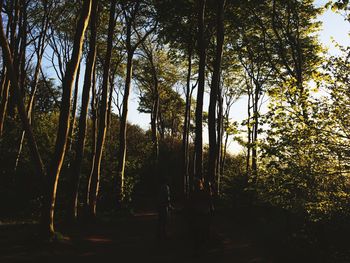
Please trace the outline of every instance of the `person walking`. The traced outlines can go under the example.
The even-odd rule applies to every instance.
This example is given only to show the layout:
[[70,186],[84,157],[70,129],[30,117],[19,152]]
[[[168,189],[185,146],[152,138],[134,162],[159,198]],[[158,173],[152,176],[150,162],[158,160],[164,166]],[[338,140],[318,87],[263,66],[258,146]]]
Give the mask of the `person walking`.
[[170,197],[170,189],[168,185],[165,180],[164,178],[159,189],[158,204],[158,238],[161,239],[166,239],[167,237],[167,228],[171,206]]

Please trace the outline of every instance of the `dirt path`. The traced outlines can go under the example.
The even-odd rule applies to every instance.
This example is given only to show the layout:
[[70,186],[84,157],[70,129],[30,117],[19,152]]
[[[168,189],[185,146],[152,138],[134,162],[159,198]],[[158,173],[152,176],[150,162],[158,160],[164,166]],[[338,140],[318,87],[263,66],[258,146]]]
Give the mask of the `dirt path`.
[[211,240],[204,246],[199,255],[194,255],[193,244],[188,234],[188,229],[184,216],[180,213],[172,214],[169,230],[169,238],[160,242],[156,237],[156,231],[157,215],[151,211],[143,211],[121,219],[117,219],[110,223],[101,224],[82,230],[77,228],[73,234],[59,242],[51,243],[38,242],[35,236],[35,227],[31,225],[12,226],[0,227],[0,262],[91,262],[174,262],[209,262],[262,263],[273,262],[267,259],[263,249],[259,248],[249,237],[242,228],[224,216],[217,215],[214,220]]

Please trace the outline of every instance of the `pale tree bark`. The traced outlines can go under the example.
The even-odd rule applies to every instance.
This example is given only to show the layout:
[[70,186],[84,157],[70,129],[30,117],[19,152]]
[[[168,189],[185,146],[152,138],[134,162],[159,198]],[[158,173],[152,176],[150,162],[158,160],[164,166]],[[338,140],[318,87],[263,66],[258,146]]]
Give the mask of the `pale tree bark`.
[[92,83],[94,83],[94,71],[96,59],[96,35],[97,19],[98,0],[93,0],[91,13],[90,24],[89,53],[88,51],[86,66],[85,69],[84,81],[81,100],[81,107],[79,119],[78,124],[78,128],[77,141],[75,145],[75,153],[70,170],[70,176],[69,181],[70,181],[68,193],[68,205],[67,218],[68,222],[73,222],[77,219],[78,213],[78,195],[82,162],[84,157],[86,133],[87,127],[88,111],[88,107],[90,98],[90,94]]
[[108,101],[109,75],[110,71],[111,57],[113,45],[113,38],[115,23],[116,4],[116,0],[112,0],[111,3],[109,17],[108,35],[107,42],[107,48],[105,56],[103,71],[102,90],[102,94],[100,102],[99,111],[98,134],[97,132],[96,151],[94,161],[94,165],[92,170],[90,174],[89,185],[88,210],[89,216],[93,219],[96,215],[96,206],[99,189],[99,185],[101,164],[103,150],[106,133],[107,124],[108,118],[107,119]]
[[[81,64],[81,60],[80,60],[76,75],[75,80],[74,90],[72,106],[70,123],[69,127],[67,143],[67,149],[69,149],[69,153],[71,151],[72,147],[73,139],[73,135],[76,123],[76,117],[77,105],[79,89],[79,81]],[[69,162],[68,166],[69,168],[71,164]]]
[[48,168],[48,174],[46,190],[46,197],[44,201],[42,219],[43,229],[48,235],[52,235],[54,232],[54,218],[56,195],[57,186],[60,173],[66,150],[69,127],[69,122],[71,111],[71,99],[73,86],[79,63],[81,57],[85,31],[87,27],[90,15],[92,0],[84,0],[80,16],[77,25],[74,40],[72,55],[71,59],[67,66],[65,75],[63,79],[62,86],[63,91],[60,109],[59,124],[54,153],[50,164]]

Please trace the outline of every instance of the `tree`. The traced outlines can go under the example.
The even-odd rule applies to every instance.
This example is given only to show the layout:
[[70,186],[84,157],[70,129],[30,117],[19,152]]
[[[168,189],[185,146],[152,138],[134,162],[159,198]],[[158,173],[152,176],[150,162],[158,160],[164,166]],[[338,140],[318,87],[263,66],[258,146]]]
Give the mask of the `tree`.
[[118,172],[118,193],[117,199],[120,205],[123,200],[123,193],[125,177],[126,146],[127,126],[128,104],[131,84],[132,74],[133,58],[135,51],[156,28],[156,23],[152,21],[152,7],[150,3],[139,0],[131,3],[124,1],[121,2],[121,8],[123,13],[126,26],[125,44],[127,52],[127,61],[124,92],[123,97],[121,121],[119,133],[119,139]]
[[[222,58],[224,42],[224,18],[225,0],[221,0],[217,3],[216,22],[216,52],[214,64],[214,68],[212,78],[210,92],[209,113],[208,118],[209,140],[209,160],[208,175],[207,180],[213,184],[214,189],[218,189],[215,184],[217,168],[217,164],[219,160],[218,151],[219,144],[217,130],[216,131],[217,125],[216,112],[217,102],[219,98],[221,70]],[[221,123],[218,123],[220,128]]]
[[[23,1],[16,0],[6,4],[5,9],[8,15],[6,38],[9,34],[9,39],[10,41],[9,46],[12,57],[14,69],[17,71],[19,80],[23,79],[21,75],[20,69],[25,68],[20,64],[26,60],[20,59],[24,57],[25,48],[26,35],[27,34],[22,31],[26,32],[26,19],[21,19],[26,16],[26,6]],[[0,106],[0,136],[2,135],[6,114],[8,110],[8,105],[11,108],[14,100],[10,100],[9,94],[10,86],[10,78],[7,73],[7,69],[5,68],[5,64],[3,64],[3,71],[1,83],[0,93],[1,97]],[[20,90],[23,91],[23,87],[20,85],[24,83],[20,80],[19,85]],[[17,26],[18,28],[18,35],[17,32]]]
[[88,114],[88,108],[90,97],[90,93],[93,79],[96,57],[96,32],[98,16],[97,17],[98,4],[99,4],[98,0],[94,0],[92,3],[92,8],[91,12],[90,25],[89,51],[87,56],[87,60],[85,70],[83,89],[82,93],[80,114],[79,119],[77,141],[75,145],[75,154],[74,159],[72,163],[71,170],[71,185],[69,202],[68,211],[68,220],[72,221],[76,220],[77,216],[78,193],[79,187],[81,168],[84,155],[87,124]]
[[99,108],[99,117],[97,138],[96,145],[96,151],[92,168],[91,173],[89,178],[88,201],[89,216],[94,217],[96,216],[96,205],[98,193],[99,186],[100,174],[102,155],[106,133],[107,125],[108,94],[109,82],[110,68],[111,58],[113,43],[113,37],[115,25],[116,1],[114,0],[110,4],[109,23],[108,29],[107,50],[105,56],[105,62],[103,70],[102,93]]
[[[27,106],[27,115],[31,123],[31,118],[35,96],[36,94],[39,80],[42,63],[42,59],[45,51],[47,39],[47,33],[49,22],[49,16],[52,11],[52,3],[48,3],[44,0],[42,3],[42,17],[40,22],[37,26],[34,18],[33,21],[29,21],[39,28],[38,36],[33,36],[31,42],[32,40],[34,44],[34,48],[36,55],[36,63],[33,76],[29,98]],[[14,170],[16,171],[17,167],[20,157],[22,151],[25,134],[25,132],[23,129],[20,139],[18,151],[15,163],[15,167]]]
[[194,2],[184,0],[180,2],[166,1],[155,1],[155,5],[157,13],[157,19],[160,24],[159,32],[160,38],[164,39],[166,43],[170,44],[171,49],[182,59],[186,59],[187,63],[187,70],[185,94],[185,109],[182,140],[182,157],[183,179],[183,187],[185,196],[188,197],[192,185],[193,177],[189,170],[190,158],[189,148],[190,142],[190,128],[192,95],[193,91],[197,84],[191,84],[193,73],[193,60],[195,56],[196,36],[196,30],[192,29],[196,27],[195,5]]
[[[142,112],[146,112],[151,114],[151,124],[152,140],[154,147],[153,153],[155,162],[156,165],[159,153],[159,139],[158,130],[162,131],[160,122],[165,122],[164,117],[173,110],[178,116],[180,109],[175,109],[161,106],[165,103],[166,96],[175,92],[172,91],[180,80],[179,69],[174,61],[172,61],[168,50],[162,50],[160,45],[154,42],[158,40],[154,35],[153,39],[147,40],[142,44],[142,49],[141,57],[135,61],[135,79],[138,85],[140,92],[139,110]],[[160,138],[164,138],[164,133],[163,131]],[[175,98],[177,102],[180,98]]]
[[73,49],[71,59],[67,66],[67,69],[62,82],[62,91],[63,89],[60,111],[59,124],[54,153],[50,164],[47,170],[47,175],[45,189],[46,192],[43,207],[43,226],[45,227],[44,231],[51,235],[55,232],[54,227],[54,216],[57,186],[61,168],[65,154],[69,128],[69,122],[71,110],[71,101],[72,89],[82,51],[85,30],[86,30],[90,16],[92,1],[90,0],[85,0],[81,9],[81,13],[76,28]]
[[203,178],[203,133],[203,100],[205,84],[205,77],[206,55],[206,50],[205,27],[205,12],[206,0],[198,0],[197,3],[198,29],[197,41],[198,47],[199,64],[198,77],[198,82],[197,95],[195,117],[195,177],[201,179]]
[[[16,101],[19,115],[24,129],[28,135],[28,141],[29,147],[31,154],[31,158],[32,158],[36,168],[36,170],[40,178],[44,178],[45,173],[43,164],[32,129],[28,117],[27,118],[25,107],[23,101],[22,95],[20,91],[18,79],[14,68],[14,64],[10,48],[4,30],[3,25],[2,16],[0,16],[0,43],[4,57],[4,61],[7,69],[9,79],[12,85],[12,89],[15,97],[16,97]],[[2,10],[2,1],[0,4],[0,10]]]

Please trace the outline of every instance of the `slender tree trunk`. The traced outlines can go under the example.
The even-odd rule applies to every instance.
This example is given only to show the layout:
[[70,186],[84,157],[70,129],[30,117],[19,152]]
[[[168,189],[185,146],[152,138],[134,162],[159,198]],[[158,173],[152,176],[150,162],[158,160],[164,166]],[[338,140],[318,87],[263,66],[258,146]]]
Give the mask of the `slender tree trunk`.
[[[6,78],[6,68],[5,63],[3,63],[2,68],[1,76],[0,87],[0,102],[1,104],[2,99],[4,86]],[[4,57],[3,60],[4,62]],[[1,138],[1,133],[0,136]]]
[[[0,16],[0,43],[4,57],[4,62],[6,66],[7,70],[7,74],[11,82],[11,87],[16,100],[18,111],[19,116],[21,120],[23,127],[28,135],[28,144],[30,152],[30,155],[36,168],[36,170],[41,179],[43,179],[45,174],[44,167],[41,159],[33,132],[29,121],[27,117],[22,95],[18,83],[18,78],[15,71],[12,56],[8,42],[4,32],[3,25],[2,16]],[[2,0],[0,3],[0,11],[2,8]]]
[[[189,97],[189,111],[188,116],[189,116],[187,125],[188,129],[187,138],[188,156],[188,172],[189,170],[188,177],[188,189],[189,191],[188,194],[189,199],[193,190],[195,170],[195,150],[193,147],[192,159],[191,156],[191,142],[190,144],[191,121],[193,118],[192,109],[191,111],[192,104],[192,100],[193,92],[196,86],[197,85],[192,85],[191,90]],[[193,164],[192,167],[192,169],[190,169],[190,165],[191,163]]]
[[68,212],[67,210],[68,218],[68,222],[73,222],[77,219],[78,211],[78,195],[80,178],[82,163],[84,157],[86,133],[88,116],[88,108],[90,97],[91,84],[94,83],[94,72],[96,57],[96,35],[97,19],[98,0],[92,0],[92,6],[90,23],[90,27],[89,50],[85,70],[84,81],[82,93],[81,104],[81,109],[79,118],[78,127],[77,141],[75,145],[75,155],[71,166],[70,173],[70,183],[68,195]]
[[[20,93],[21,91],[23,97],[23,91],[21,86],[20,85],[20,64],[19,62],[20,52],[19,48],[20,38],[18,34],[20,32],[21,28],[20,18],[21,16],[21,11],[20,7],[19,0],[14,0],[13,3],[12,9],[13,11],[12,22],[10,25],[11,30],[10,33],[10,48],[12,55],[14,68],[17,73],[18,83],[20,89]],[[8,97],[6,100],[6,107],[4,107],[4,118],[7,113],[10,117],[14,117],[15,113],[15,101],[14,94],[12,97],[11,92],[8,93]],[[3,119],[2,119],[3,122],[5,120]],[[10,17],[9,20],[11,20]]]
[[3,81],[3,87],[2,96],[0,104],[0,137],[2,136],[3,132],[4,124],[8,102],[9,93],[10,83],[9,77],[7,75],[7,70],[5,70],[5,75]]
[[216,42],[217,40],[216,49],[216,53],[214,65],[214,70],[211,85],[210,93],[209,112],[208,118],[209,140],[209,156],[208,177],[208,181],[212,183],[214,189],[216,189],[215,183],[218,158],[218,134],[216,134],[216,105],[218,98],[220,87],[221,65],[223,48],[224,38],[224,26],[223,22],[225,0],[219,0],[218,3],[217,9]]
[[94,170],[96,151],[97,132],[98,122],[97,114],[98,108],[98,102],[96,84],[96,63],[95,63],[93,71],[92,91],[91,106],[91,110],[92,128],[91,133],[92,143],[92,152],[90,157],[91,163],[90,173],[88,179],[88,183],[86,189],[86,194],[85,196],[86,198],[84,206],[85,206],[85,212],[86,216],[89,216],[89,210],[88,206],[90,197],[90,186],[92,182],[92,175]]
[[[230,134],[226,133],[223,147],[222,151],[222,155],[220,169],[220,176],[222,179],[224,172],[225,164],[227,152],[228,141],[229,135]],[[219,186],[218,188],[218,196],[220,193],[220,188]],[[219,185],[220,187],[220,182],[219,180]]]
[[19,73],[20,79],[19,79],[21,91],[24,93],[25,84],[26,78],[26,74],[25,70],[26,64],[26,57],[27,37],[27,7],[26,0],[22,0],[20,1],[21,5],[21,25],[19,30],[19,34],[21,42],[20,45],[19,50],[20,48],[19,55],[19,59],[18,57],[19,63],[19,69],[20,75]]
[[247,179],[250,175],[250,163],[251,155],[250,157],[251,151],[251,133],[252,135],[251,128],[251,94],[249,86],[248,88],[248,109],[247,114],[248,112],[247,123],[247,140],[248,138],[247,144],[247,148],[246,165],[246,169]]
[[196,124],[195,131],[195,177],[201,179],[203,178],[203,133],[203,102],[205,83],[205,77],[206,55],[206,45],[204,24],[205,14],[205,10],[206,0],[198,0],[197,2],[198,8],[197,12],[198,20],[198,43],[199,63],[198,80],[198,84],[195,119]]
[[118,191],[118,195],[117,197],[119,204],[123,202],[124,194],[124,174],[125,170],[126,152],[126,142],[127,124],[128,104],[128,100],[130,91],[132,71],[132,67],[133,53],[132,51],[128,51],[126,77],[124,95],[123,100],[123,104],[122,115],[120,121],[119,144],[118,168],[118,176],[119,180]]
[[259,98],[260,88],[257,84],[255,87],[254,97],[253,108],[253,116],[254,120],[253,121],[254,123],[252,133],[252,172],[254,180],[255,181],[257,174],[257,150],[258,144],[257,146],[258,138],[258,128],[259,122],[258,124],[259,118],[259,107],[258,102],[259,104]]
[[[18,56],[19,64],[19,79],[20,87],[22,94],[24,94],[24,90],[26,78],[25,66],[26,66],[26,57],[27,35],[27,13],[25,0],[21,0],[21,16],[20,23],[21,25],[19,30],[20,40],[21,38],[20,47],[20,51]],[[20,141],[16,158],[15,163],[14,171],[16,172],[16,171],[23,145],[25,131],[22,131],[20,139]],[[30,117],[28,117],[30,121],[31,121]]]
[[[1,76],[0,87],[0,103],[1,103],[3,94],[4,86],[6,78],[6,68],[5,63],[3,63],[2,68]],[[3,60],[4,62],[4,57]],[[1,133],[0,135],[1,137]]]
[[218,108],[217,129],[217,146],[218,144],[217,151],[217,156],[216,177],[217,184],[216,189],[216,193],[218,196],[220,192],[221,176],[221,172],[220,174],[222,162],[223,142],[223,103],[222,90],[223,89],[219,88],[218,104]]
[[[15,50],[17,37],[16,30],[19,13],[19,9],[18,0],[10,1],[9,12],[7,27],[7,35],[10,34],[10,43],[9,48],[14,69],[17,73],[18,64],[17,60],[18,56],[16,48]],[[0,104],[0,136],[2,136],[4,125],[6,114],[8,107],[9,102],[10,78],[6,73],[6,69],[5,72],[2,84],[2,94]],[[16,74],[16,75],[18,79],[18,75]],[[5,32],[4,35],[5,38]]]
[[153,158],[154,164],[153,166],[154,172],[153,172],[156,177],[158,177],[157,168],[158,164],[159,150],[159,143],[158,138],[157,127],[159,108],[159,91],[158,87],[159,83],[156,66],[155,67],[153,56],[153,51],[148,51],[147,48],[144,48],[152,68],[152,72],[153,84],[154,85],[152,93],[152,99],[153,105],[152,103],[151,118],[151,130],[153,149]]
[[186,86],[186,97],[185,112],[183,129],[182,144],[182,154],[183,176],[183,188],[185,197],[188,198],[189,190],[189,141],[188,143],[189,137],[189,128],[190,110],[191,104],[190,106],[191,98],[190,100],[191,86],[192,63],[192,52],[190,47],[188,50],[188,60],[187,58],[188,64]]
[[128,103],[129,96],[131,84],[133,61],[134,50],[131,45],[132,23],[131,19],[127,19],[126,45],[127,47],[127,59],[126,74],[124,92],[122,107],[122,114],[120,118],[119,143],[119,151],[117,172],[118,172],[117,200],[119,206],[123,202],[124,196],[124,176],[126,156],[126,141],[127,125]]
[[153,69],[154,89],[153,100],[154,100],[152,112],[151,117],[151,128],[152,132],[153,152],[155,164],[155,172],[157,168],[157,167],[159,152],[159,147],[157,129],[158,112],[159,108],[159,100],[158,81],[157,74],[155,69],[153,65]]
[[159,150],[159,146],[157,128],[158,113],[159,105],[158,85],[158,80],[156,80],[154,85],[156,86],[154,88],[153,101],[151,117],[151,129],[152,137],[153,149],[153,153],[155,164],[159,163],[158,162]]
[[[117,201],[119,205],[123,202],[124,196],[124,178],[125,172],[126,150],[127,126],[128,104],[131,84],[133,61],[133,56],[138,46],[144,42],[148,35],[152,33],[156,29],[157,23],[152,27],[141,37],[139,33],[134,28],[134,23],[139,11],[141,1],[136,1],[133,6],[131,17],[125,14],[126,24],[126,43],[127,57],[126,74],[124,92],[122,107],[122,114],[120,119],[119,142],[119,151],[117,172],[118,174]],[[131,42],[133,33],[137,35],[139,39],[133,46]],[[132,32],[133,28],[135,32]]]
[[103,150],[106,133],[107,123],[108,119],[107,117],[108,99],[109,77],[111,59],[113,44],[113,37],[115,22],[116,0],[112,0],[110,8],[107,47],[105,58],[103,72],[102,95],[100,103],[99,112],[100,112],[99,117],[98,130],[96,146],[96,153],[94,162],[94,166],[92,172],[90,184],[88,205],[89,209],[89,216],[93,219],[96,215],[96,206],[98,194],[99,186],[101,163]]
[[[70,124],[69,127],[67,143],[67,149],[69,149],[69,153],[71,151],[73,139],[73,135],[76,123],[76,118],[77,104],[79,88],[79,81],[81,64],[81,60],[80,60],[76,75],[75,80],[74,90],[72,107]],[[70,162],[68,165],[69,168],[70,164]]]
[[[110,131],[110,128],[112,116],[112,104],[114,88],[114,83],[115,73],[110,72],[110,74],[109,79],[110,77],[109,84],[109,90],[107,114],[107,119],[108,117],[107,124],[107,131]],[[110,132],[109,133],[110,135]]]
[[[37,89],[37,86],[41,69],[42,58],[44,53],[45,47],[45,40],[49,21],[48,16],[48,14],[45,14],[43,18],[41,30],[38,41],[38,46],[36,51],[37,55],[37,61],[34,73],[33,81],[31,87],[31,91],[27,107],[27,116],[31,124],[31,117],[34,100]],[[25,130],[23,130],[21,135],[20,140],[19,146],[15,163],[14,171],[16,171],[22,151],[25,134]]]
[[59,176],[66,150],[69,127],[69,122],[71,111],[71,99],[73,86],[79,63],[81,56],[84,36],[89,20],[92,0],[84,0],[80,16],[76,29],[73,46],[72,57],[67,66],[67,69],[62,84],[63,93],[62,94],[62,99],[60,109],[59,124],[54,154],[48,170],[47,186],[46,187],[47,192],[44,200],[42,220],[43,231],[50,235],[54,234],[54,213],[55,209],[56,193]]
[[158,114],[158,121],[157,126],[158,132],[160,136],[160,139],[163,140],[165,139],[165,129],[163,120],[162,116],[162,112],[160,111]]

